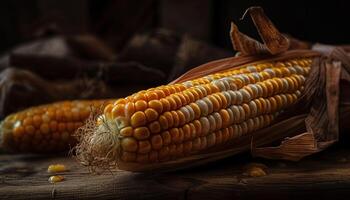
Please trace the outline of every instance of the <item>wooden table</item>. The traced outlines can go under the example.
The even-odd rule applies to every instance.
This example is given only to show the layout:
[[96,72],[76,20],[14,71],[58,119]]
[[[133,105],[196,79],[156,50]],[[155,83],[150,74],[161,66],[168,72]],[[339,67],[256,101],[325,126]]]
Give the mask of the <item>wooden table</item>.
[[[251,158],[249,154],[243,154],[227,159],[200,167],[163,174],[151,173],[145,174],[120,171],[106,172],[102,175],[93,175],[73,159],[65,156],[54,157],[29,155],[12,155],[4,154],[0,155],[0,199],[154,199],[252,199],[343,199],[350,199],[350,150],[344,145],[338,145],[314,156],[305,159],[299,162],[272,161],[268,160]],[[63,173],[65,181],[53,185],[48,182],[47,168],[49,164],[62,163],[69,167],[70,171]],[[252,162],[265,164],[268,168],[268,175],[254,178],[243,175],[243,167]]]

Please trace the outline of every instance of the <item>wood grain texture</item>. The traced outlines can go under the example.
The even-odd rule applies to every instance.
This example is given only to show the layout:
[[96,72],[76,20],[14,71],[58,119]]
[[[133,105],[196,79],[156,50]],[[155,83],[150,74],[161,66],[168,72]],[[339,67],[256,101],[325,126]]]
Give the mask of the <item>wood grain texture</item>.
[[[164,174],[150,173],[145,174],[120,171],[106,172],[102,175],[90,174],[87,169],[81,166],[73,158],[68,158],[63,155],[55,158],[31,155],[0,155],[0,199],[252,199],[330,199],[346,199],[350,191],[350,150],[346,149],[346,145],[338,145],[326,151],[298,162],[271,161],[262,159],[253,159],[247,154],[240,155],[200,167]],[[53,186],[48,181],[49,175],[46,171],[49,164],[62,163],[69,167],[70,171],[62,173],[66,180]],[[243,167],[252,162],[264,163],[268,168],[268,176],[253,178],[243,175]]]

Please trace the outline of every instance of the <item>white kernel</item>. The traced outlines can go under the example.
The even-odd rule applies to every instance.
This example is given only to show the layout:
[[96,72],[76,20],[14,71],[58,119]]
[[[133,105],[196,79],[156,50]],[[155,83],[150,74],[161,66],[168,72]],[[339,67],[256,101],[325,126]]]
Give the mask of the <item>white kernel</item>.
[[283,83],[283,89],[282,93],[283,93],[289,90],[289,85],[288,81],[284,78],[281,79]]
[[195,87],[197,88],[205,95],[203,96],[207,96],[207,91],[203,86],[199,85]]
[[193,85],[192,81],[187,81],[181,84],[183,85],[187,88],[189,88],[193,86]]
[[251,116],[255,117],[258,113],[258,109],[256,103],[253,101],[252,101],[248,103],[250,110]]
[[257,72],[257,68],[254,66],[247,66],[246,69],[251,72]]
[[[242,75],[244,74],[237,74],[239,75],[234,75],[233,77],[241,80],[245,85],[249,83],[249,78],[248,77],[244,76]],[[248,80],[246,79],[248,78]]]
[[294,67],[288,67],[289,72],[292,74],[297,74],[297,72]]
[[297,74],[304,75],[304,70],[301,66],[297,65],[294,65],[294,68],[297,72]]
[[230,90],[228,91],[227,91],[230,96],[231,100],[231,104],[236,104],[237,100],[237,95],[235,91]]
[[282,98],[283,102],[282,107],[286,107],[288,103],[288,99],[286,95],[283,94],[279,96],[283,97]]
[[227,107],[228,106],[230,106],[232,102],[231,101],[231,97],[228,91],[224,91],[226,92],[223,92],[223,94],[226,99],[228,103]]
[[204,102],[206,103],[208,108],[208,112],[209,114],[213,112],[213,105],[211,101],[208,97],[204,97],[206,98],[203,98]]
[[225,85],[225,89],[227,89],[224,91],[229,90],[230,90],[230,84],[231,80],[228,78],[225,78],[221,79],[224,85]]
[[259,84],[255,84],[256,87],[258,91],[258,93],[257,97],[262,97],[263,95],[263,89],[261,85]]
[[242,106],[238,106],[239,111],[240,115],[239,122],[244,121],[246,118],[246,114]]
[[201,117],[199,121],[200,121],[202,128],[202,134],[200,135],[207,135],[209,133],[210,129],[210,123],[207,117]]
[[204,78],[210,81],[216,80],[210,75],[207,76],[203,77]]
[[249,78],[246,74],[241,74],[242,77],[246,86],[248,84],[250,83],[250,79]]
[[111,124],[115,124],[120,131],[121,129],[130,125],[129,122],[129,120],[125,117],[118,117],[115,119],[115,123],[111,123]]
[[222,128],[222,120],[221,116],[218,112],[214,112],[216,113],[213,113],[213,117],[215,118],[216,128],[215,130],[218,130]]
[[233,111],[229,108],[227,109],[226,109],[229,114],[230,118],[229,124],[233,124],[234,122],[234,116]]
[[189,121],[191,121],[195,119],[195,115],[194,111],[191,106],[187,105],[185,106],[189,112],[190,116],[190,117]]
[[185,121],[186,123],[190,121],[190,117],[191,117],[189,112],[187,108],[186,107],[182,107],[178,110],[183,113],[185,117]]
[[243,101],[243,102],[247,102],[251,101],[252,98],[250,94],[247,90],[243,89],[241,89],[238,91],[241,95],[242,93]]
[[276,75],[274,71],[272,69],[268,68],[263,71],[267,72],[271,77],[276,77]]
[[199,99],[201,100],[197,100],[196,103],[200,109],[201,111],[201,115],[203,116],[207,116],[209,113],[208,108],[209,110],[207,103],[203,100]]
[[259,90],[256,85],[257,84],[249,84],[248,86],[252,89],[253,93],[254,94],[252,98],[260,97]]
[[255,72],[256,73],[252,73],[251,76],[253,76],[254,80],[257,82],[261,81],[261,77],[260,74]]
[[54,175],[56,176],[50,176],[48,180],[49,182],[53,184],[59,182],[63,181],[64,179],[64,177],[59,175]]
[[210,126],[210,132],[211,132],[215,131],[216,127],[216,121],[213,115],[209,115],[208,118]]
[[226,91],[226,88],[224,83],[220,80],[215,80],[210,83],[216,86],[221,90],[219,91]]
[[236,104],[242,104],[243,102],[243,97],[242,93],[238,92],[240,91],[235,91],[237,99]]
[[230,109],[232,112],[234,116],[234,122],[236,123],[240,121],[240,112],[238,108],[238,106],[234,105],[233,104],[230,108]]
[[229,85],[229,89],[232,90],[237,90],[238,87],[237,86],[234,82],[233,78],[231,77],[227,77],[226,80],[228,81]]

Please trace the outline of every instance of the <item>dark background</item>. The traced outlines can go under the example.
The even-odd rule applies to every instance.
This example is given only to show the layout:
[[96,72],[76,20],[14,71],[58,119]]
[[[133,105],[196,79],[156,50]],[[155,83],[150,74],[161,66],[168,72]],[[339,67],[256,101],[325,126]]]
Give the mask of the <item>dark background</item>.
[[92,0],[85,1],[81,0],[55,0],[51,1],[41,0],[2,0],[0,8],[0,53],[20,43],[53,34],[62,34],[67,35],[85,33],[93,33],[102,38],[115,48],[122,48],[133,33],[146,31],[160,27],[166,28],[181,34],[185,33],[203,41],[228,49],[231,47],[228,35],[230,20],[235,21],[239,26],[241,31],[253,37],[257,36],[249,17],[239,21],[246,8],[253,5],[262,6],[267,14],[281,31],[288,33],[298,38],[314,42],[330,43],[334,44],[349,43],[349,30],[348,26],[349,12],[347,1],[262,1],[246,0],[242,1],[222,0],[145,0],[141,1],[131,0],[108,0],[104,1]]
[[136,91],[168,83],[192,68],[211,61],[236,55],[231,45],[229,34],[230,22],[234,21],[242,32],[254,38],[259,39],[253,23],[248,16],[240,20],[246,9],[252,6],[261,6],[280,31],[291,35],[302,40],[332,44],[349,44],[349,13],[346,1],[265,1],[243,0],[239,1],[227,0],[72,0],[2,0],[0,6],[0,119],[8,114],[35,105],[69,99],[96,99],[124,97]]

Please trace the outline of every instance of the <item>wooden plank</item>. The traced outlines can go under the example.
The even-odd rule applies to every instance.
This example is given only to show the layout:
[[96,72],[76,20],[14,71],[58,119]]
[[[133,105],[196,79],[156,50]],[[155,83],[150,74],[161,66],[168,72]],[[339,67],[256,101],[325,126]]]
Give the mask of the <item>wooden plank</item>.
[[[4,154],[0,156],[0,198],[5,199],[113,199],[244,199],[256,198],[263,199],[325,199],[335,197],[345,200],[350,192],[350,155],[348,149],[335,147],[328,151],[298,162],[271,161],[260,159],[252,159],[247,153],[207,165],[191,169],[162,174],[152,173],[143,174],[116,170],[111,172],[106,172],[102,175],[96,175],[89,173],[87,169],[78,164],[74,159],[65,157],[64,155],[56,157],[25,155],[8,155]],[[62,173],[66,180],[53,186],[47,180],[50,175],[46,172],[48,164],[62,163],[68,166],[71,171]],[[268,166],[268,176],[253,178],[242,175],[244,166],[252,162],[263,163]]]

